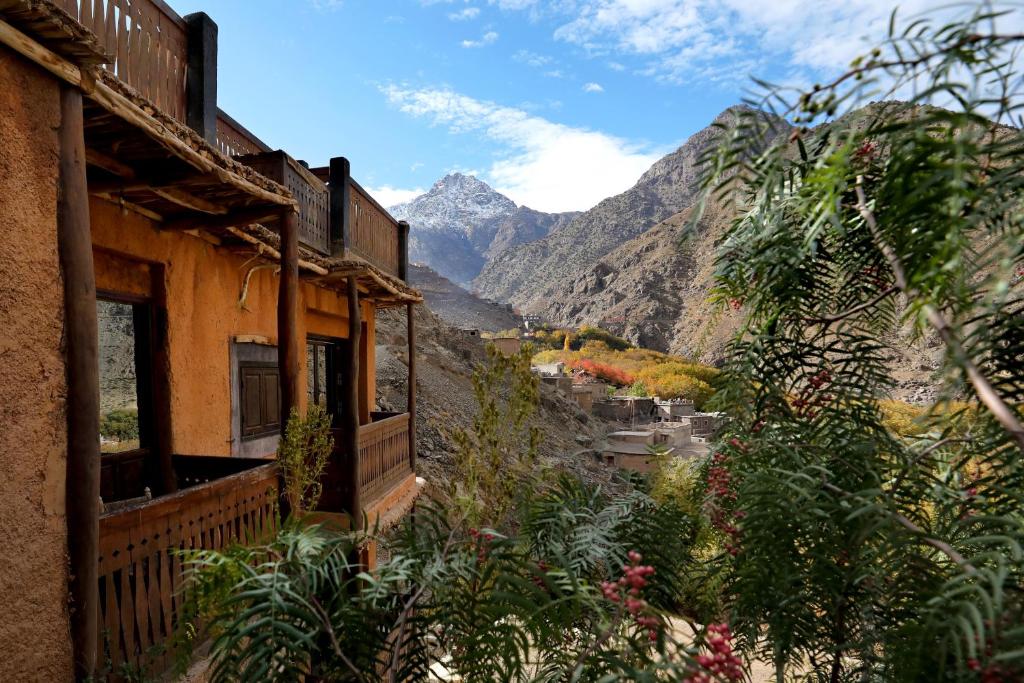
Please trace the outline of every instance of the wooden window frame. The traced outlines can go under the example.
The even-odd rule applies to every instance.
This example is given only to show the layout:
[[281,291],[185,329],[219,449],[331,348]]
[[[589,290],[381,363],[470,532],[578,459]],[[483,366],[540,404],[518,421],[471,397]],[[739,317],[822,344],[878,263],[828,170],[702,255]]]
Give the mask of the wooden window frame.
[[[154,457],[156,436],[155,415],[154,375],[156,366],[153,343],[156,336],[155,306],[151,297],[127,294],[105,290],[97,290],[96,297],[97,303],[106,302],[131,306],[134,343],[134,360],[139,429],[139,447],[123,451],[101,454],[101,493],[105,493],[104,501],[108,502],[140,496],[145,488],[153,489],[159,478],[158,467]],[[141,467],[139,486],[130,486],[121,472]]]

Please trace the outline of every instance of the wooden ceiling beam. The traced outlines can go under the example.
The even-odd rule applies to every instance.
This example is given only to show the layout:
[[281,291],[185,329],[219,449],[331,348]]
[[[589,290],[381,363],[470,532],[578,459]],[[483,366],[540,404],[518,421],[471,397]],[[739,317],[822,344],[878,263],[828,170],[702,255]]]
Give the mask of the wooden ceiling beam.
[[161,228],[167,230],[183,230],[198,229],[213,230],[230,228],[262,222],[278,217],[281,211],[281,207],[262,207],[254,209],[244,209],[215,216],[188,216],[165,221]]

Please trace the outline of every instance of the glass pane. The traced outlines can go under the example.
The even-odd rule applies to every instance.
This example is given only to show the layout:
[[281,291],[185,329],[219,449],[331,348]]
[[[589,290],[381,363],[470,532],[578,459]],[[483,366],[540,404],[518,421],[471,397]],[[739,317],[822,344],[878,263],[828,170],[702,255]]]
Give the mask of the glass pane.
[[136,373],[135,351],[136,343],[132,304],[97,301],[99,338],[100,426],[101,452],[112,453],[139,448],[138,387]]
[[326,407],[326,382],[327,373],[326,364],[326,346],[322,345],[317,347],[317,372],[319,391],[316,401],[319,405]]
[[316,347],[311,344],[307,344],[307,403],[311,405],[316,402],[315,389],[315,379],[314,375],[315,369],[315,361]]

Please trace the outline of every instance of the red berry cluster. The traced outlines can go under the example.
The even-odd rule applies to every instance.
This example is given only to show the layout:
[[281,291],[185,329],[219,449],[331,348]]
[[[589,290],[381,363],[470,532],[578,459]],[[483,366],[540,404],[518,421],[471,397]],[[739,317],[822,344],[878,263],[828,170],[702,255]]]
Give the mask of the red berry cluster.
[[884,272],[880,266],[869,266],[861,269],[860,274],[877,289],[881,289],[886,286],[886,282],[883,276]]
[[647,578],[655,573],[655,569],[649,565],[641,565],[642,555],[632,549],[628,554],[630,564],[622,567],[623,575],[616,581],[605,581],[601,583],[601,589],[605,598],[614,603],[623,605],[636,624],[642,628],[646,628],[649,639],[653,641],[657,639],[659,630],[662,624],[659,617],[649,613],[649,605],[641,596],[642,590],[648,582]]
[[[707,503],[708,512],[713,526],[727,535],[730,539],[726,544],[726,550],[733,556],[738,555],[740,531],[732,522],[742,517],[741,513],[730,514],[729,510],[736,499],[736,494],[732,484],[732,476],[727,467],[729,456],[721,452],[716,452],[712,457],[712,463],[708,470],[707,481],[709,496]],[[736,437],[730,439],[730,445],[745,453],[747,446]]]
[[741,310],[743,303],[743,301],[737,298],[731,298],[729,301],[729,306],[734,310]]
[[731,633],[728,624],[712,624],[707,627],[708,636],[707,643],[711,654],[701,655],[696,657],[697,670],[690,672],[684,680],[685,683],[710,683],[723,680],[733,682],[744,681],[744,673],[741,659],[733,653]]
[[980,683],[1008,683],[1021,680],[1018,676],[1018,672],[1014,672],[998,664],[993,663],[983,667],[980,661],[972,658],[968,660],[967,666],[969,670],[980,673]]
[[854,155],[858,160],[869,161],[874,158],[877,151],[877,145],[874,141],[865,140],[854,153]]
[[486,532],[481,534],[479,530],[475,528],[469,528],[469,534],[477,546],[477,561],[479,566],[486,561],[490,550],[491,544],[495,537],[494,533]]
[[812,419],[817,416],[819,409],[833,400],[833,395],[821,390],[832,381],[830,373],[823,369],[810,378],[808,384],[792,402],[792,406],[796,409],[796,415],[803,418]]

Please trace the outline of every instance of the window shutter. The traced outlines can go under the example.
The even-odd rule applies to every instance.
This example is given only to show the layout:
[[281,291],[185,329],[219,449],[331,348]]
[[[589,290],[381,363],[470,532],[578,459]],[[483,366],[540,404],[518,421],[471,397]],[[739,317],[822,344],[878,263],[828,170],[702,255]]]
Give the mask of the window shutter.
[[279,371],[276,364],[243,364],[240,368],[241,389],[240,410],[241,432],[243,440],[251,439],[277,433],[280,428],[280,404]]

